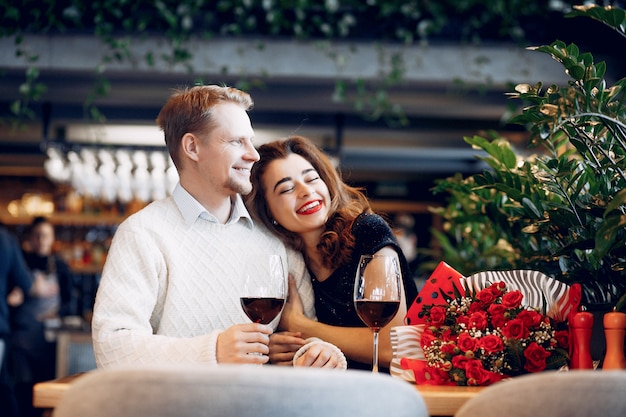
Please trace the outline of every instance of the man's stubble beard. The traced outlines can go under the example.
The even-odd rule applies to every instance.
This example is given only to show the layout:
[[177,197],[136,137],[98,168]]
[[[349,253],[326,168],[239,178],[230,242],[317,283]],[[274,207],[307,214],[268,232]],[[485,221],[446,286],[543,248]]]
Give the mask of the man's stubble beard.
[[249,182],[245,184],[236,181],[232,179],[229,180],[228,188],[234,192],[243,196],[250,194],[252,190],[252,184]]

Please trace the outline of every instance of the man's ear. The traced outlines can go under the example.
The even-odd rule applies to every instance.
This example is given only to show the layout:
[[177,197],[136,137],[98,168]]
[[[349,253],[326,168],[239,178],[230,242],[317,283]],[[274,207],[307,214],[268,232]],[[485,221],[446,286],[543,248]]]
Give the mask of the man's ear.
[[200,139],[192,133],[186,133],[181,140],[181,152],[188,158],[194,161],[198,161],[199,141]]

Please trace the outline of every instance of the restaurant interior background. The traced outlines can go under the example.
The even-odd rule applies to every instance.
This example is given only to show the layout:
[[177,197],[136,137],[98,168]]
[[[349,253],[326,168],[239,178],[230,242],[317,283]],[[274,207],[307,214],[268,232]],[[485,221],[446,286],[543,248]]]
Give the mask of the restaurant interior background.
[[[505,124],[514,109],[505,96],[517,83],[566,83],[566,74],[549,56],[526,50],[525,46],[549,43],[557,38],[583,46],[593,43],[595,53],[617,74],[624,73],[624,62],[594,41],[605,33],[601,25],[589,20],[563,19],[563,13],[573,1],[455,1],[442,1],[438,16],[423,1],[379,2],[300,1],[302,16],[296,6],[278,35],[247,33],[190,38],[179,51],[190,53],[187,61],[173,65],[163,58],[173,53],[167,38],[154,27],[132,30],[129,44],[113,50],[93,33],[93,28],[48,29],[27,26],[29,2],[25,0],[21,24],[15,24],[5,12],[0,44],[0,220],[21,237],[34,214],[48,214],[57,226],[58,247],[80,278],[76,308],[79,313],[89,312],[108,243],[122,218],[167,191],[149,184],[169,184],[162,137],[153,120],[173,89],[199,82],[238,85],[251,93],[256,105],[250,113],[258,143],[292,134],[309,136],[334,157],[347,183],[365,188],[376,210],[386,213],[393,224],[415,234],[412,249],[419,248],[416,263],[432,255],[431,227],[440,228],[442,224],[428,209],[442,203],[445,197],[430,192],[437,179],[480,171],[485,167],[463,138],[495,130],[523,151],[528,136],[523,127]],[[263,22],[270,14],[262,7],[280,7],[269,1],[220,2],[213,12],[208,5],[191,19],[198,32],[227,27],[220,19]],[[31,76],[46,89],[27,103],[33,117],[15,118],[14,107]],[[424,29],[438,17],[445,16],[448,23],[429,35]],[[170,10],[184,24],[186,0]],[[293,33],[307,27],[314,32],[300,39]],[[324,24],[336,31],[334,37],[323,37]],[[153,1],[141,1],[134,6],[151,10]],[[87,4],[77,1],[49,4]],[[115,58],[122,50],[130,55]]]

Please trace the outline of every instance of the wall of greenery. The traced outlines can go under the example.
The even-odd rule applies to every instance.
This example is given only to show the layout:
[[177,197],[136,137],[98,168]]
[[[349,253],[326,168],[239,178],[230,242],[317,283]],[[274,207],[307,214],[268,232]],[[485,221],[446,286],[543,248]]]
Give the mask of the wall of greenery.
[[[525,44],[542,36],[554,26],[554,19],[561,18],[575,1],[514,0],[285,0],[23,0],[19,2],[0,0],[0,38],[14,38],[15,54],[30,64],[20,89],[23,98],[13,103],[12,112],[16,117],[33,117],[30,104],[45,97],[46,86],[39,81],[38,56],[30,51],[24,41],[27,34],[94,34],[108,45],[108,50],[95,70],[98,80],[86,102],[90,117],[101,117],[93,103],[99,97],[107,94],[106,67],[113,61],[135,61],[141,59],[149,64],[188,65],[193,53],[186,44],[192,36],[207,39],[218,37],[248,37],[256,39],[261,49],[263,38],[284,38],[306,40],[346,40],[401,43],[406,45],[443,40],[447,42],[475,43],[495,40]],[[356,109],[370,108],[370,114],[379,116],[394,112],[395,119],[403,122],[402,109],[388,101],[387,90],[402,83],[403,75],[402,55],[391,58],[392,68],[378,80],[370,81],[337,79],[334,99],[345,100],[351,90]],[[132,57],[129,46],[135,39],[156,34],[164,36],[169,45],[169,53],[157,55],[151,50],[141,57]],[[252,81],[242,78],[239,87],[249,89]],[[194,73],[195,69],[188,66],[189,73]]]

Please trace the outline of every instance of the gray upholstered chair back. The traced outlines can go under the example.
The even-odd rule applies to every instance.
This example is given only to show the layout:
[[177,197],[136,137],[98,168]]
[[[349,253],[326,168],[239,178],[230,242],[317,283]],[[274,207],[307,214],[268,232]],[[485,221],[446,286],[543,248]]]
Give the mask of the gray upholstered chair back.
[[578,370],[567,372],[545,372],[525,375],[495,384],[487,388],[479,394],[466,402],[456,413],[454,417],[537,417],[541,416],[560,417],[621,417],[626,415],[626,371],[605,371]]
[[222,366],[209,368],[196,366],[194,367],[125,369],[121,370],[98,370],[90,372],[76,380],[64,395],[53,416],[58,417],[171,417],[282,417],[331,417],[348,416],[371,417],[428,417],[425,404],[414,386],[386,375],[379,375],[361,371],[345,371],[259,366]]

